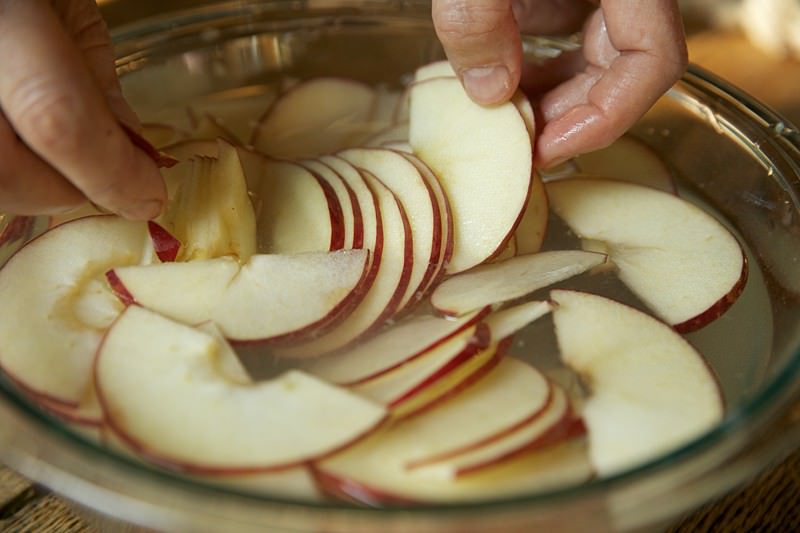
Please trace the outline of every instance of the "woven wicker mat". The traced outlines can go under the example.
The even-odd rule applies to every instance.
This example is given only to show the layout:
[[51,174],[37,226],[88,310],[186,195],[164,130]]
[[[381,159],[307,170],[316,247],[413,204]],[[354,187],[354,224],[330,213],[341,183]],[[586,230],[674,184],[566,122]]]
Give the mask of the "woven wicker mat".
[[[776,467],[767,471],[752,484],[713,503],[684,518],[670,529],[668,533],[725,532],[789,532],[800,531],[800,449]],[[0,530],[4,533],[100,533],[88,526],[56,497],[33,485],[0,465]]]

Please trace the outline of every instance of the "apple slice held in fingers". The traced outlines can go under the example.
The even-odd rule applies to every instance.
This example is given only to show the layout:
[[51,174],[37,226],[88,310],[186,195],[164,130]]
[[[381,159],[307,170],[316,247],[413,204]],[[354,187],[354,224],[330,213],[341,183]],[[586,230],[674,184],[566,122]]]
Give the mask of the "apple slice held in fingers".
[[91,364],[103,331],[122,309],[120,302],[108,298],[108,290],[102,278],[105,270],[117,265],[131,265],[156,260],[146,223],[130,222],[114,216],[89,216],[59,225],[23,246],[0,270],[0,297],[4,303],[0,308],[0,368],[14,381],[31,393],[68,406],[77,407],[87,394],[91,373]]
[[332,251],[285,255],[254,255],[243,266],[233,257],[223,257],[202,261],[116,268],[108,272],[109,283],[123,300],[143,306],[187,324],[197,324],[210,320],[216,323],[227,339],[236,342],[276,342],[299,337],[314,331],[321,331],[358,304],[364,293],[363,281],[367,270],[369,254],[367,250]]
[[550,293],[555,306],[553,314],[557,339],[562,360],[583,377],[591,391],[582,411],[588,429],[591,459],[599,474],[611,474],[659,456],[692,440],[711,428],[721,420],[723,412],[721,392],[715,376],[703,357],[684,339],[666,324],[631,307],[603,297],[576,291],[555,290]]
[[552,209],[591,249],[604,251],[616,267],[619,278],[658,316],[682,333],[701,328],[724,313],[736,300],[744,288],[747,278],[747,261],[740,244],[727,228],[709,214],[693,204],[674,195],[639,185],[619,181],[596,179],[571,179],[548,183],[547,190]]
[[[333,452],[372,431],[385,417],[385,410],[381,407],[299,371],[290,371],[272,380],[251,385],[245,385],[231,381],[219,371],[216,363],[219,347],[213,336],[176,322],[138,306],[129,306],[107,332],[97,355],[95,378],[99,397],[111,428],[141,454],[154,462],[188,472],[212,474],[270,471],[297,465]],[[163,339],[171,339],[166,346]]]
[[174,187],[174,195],[170,198],[167,208],[157,221],[182,244],[175,260],[184,261],[234,255],[244,262],[256,251],[256,221],[240,156],[236,148],[224,141],[219,141],[217,158],[197,156],[183,163],[190,166],[190,170]]
[[458,316],[485,306],[519,298],[542,288],[582,273],[604,263],[607,259],[605,254],[575,250],[557,250],[519,256],[500,262],[478,266],[471,270],[450,277],[436,287],[431,296],[431,303],[438,312],[450,316]]
[[428,165],[441,182],[450,202],[454,224],[454,250],[446,271],[452,274],[468,269],[485,261],[500,252],[518,225],[528,200],[532,173],[532,142],[526,126],[518,110],[511,102],[489,108],[480,106],[469,99],[459,81],[454,78],[424,80],[411,86],[411,92],[409,140],[415,154]]

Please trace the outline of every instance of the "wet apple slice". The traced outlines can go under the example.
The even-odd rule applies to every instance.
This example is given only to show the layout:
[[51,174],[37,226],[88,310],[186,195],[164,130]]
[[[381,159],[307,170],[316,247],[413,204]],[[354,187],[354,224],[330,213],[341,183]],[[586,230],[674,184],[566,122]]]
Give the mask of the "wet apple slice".
[[490,311],[488,307],[455,320],[432,316],[416,317],[395,325],[391,325],[371,338],[341,353],[314,359],[303,369],[330,382],[346,385],[355,385],[378,377],[414,360],[476,323]]
[[0,366],[9,377],[27,390],[52,402],[77,407],[87,393],[91,374],[90,368],[104,329],[122,308],[120,302],[108,298],[108,290],[103,280],[104,271],[114,266],[137,264],[156,260],[146,223],[130,222],[114,216],[90,216],[59,225],[24,246],[0,269],[0,297],[4,303],[0,308]]
[[541,249],[548,225],[549,203],[544,184],[540,176],[536,172],[531,181],[531,188],[527,205],[524,213],[514,234],[516,245],[516,255],[522,255],[536,253]]
[[299,337],[313,331],[320,331],[359,303],[366,289],[362,284],[368,268],[368,250],[347,250],[334,252],[314,252],[284,255],[254,255],[242,266],[235,258],[223,257],[209,260],[114,268],[108,272],[109,283],[124,300],[143,306],[187,324],[197,324],[210,320],[216,323],[227,339],[237,342],[275,342]]
[[673,176],[667,165],[657,153],[643,142],[630,135],[624,135],[606,148],[580,155],[575,160],[578,174],[617,179],[644,185],[670,193],[675,194],[677,189]]
[[611,474],[664,454],[692,440],[711,428],[721,420],[723,412],[721,393],[715,376],[702,356],[684,339],[666,324],[629,306],[595,295],[575,291],[553,290],[550,297],[556,305],[553,314],[557,339],[562,360],[583,377],[591,391],[581,412],[588,427],[591,459],[599,474]]
[[[359,304],[344,320],[331,330],[313,340],[277,349],[274,354],[284,357],[311,357],[329,353],[350,347],[359,339],[383,325],[384,321],[394,315],[407,288],[413,260],[410,236],[410,228],[403,208],[393,193],[378,180],[366,172],[362,172],[363,179],[378,201],[378,210],[381,222],[378,228],[382,245],[379,261],[372,265],[375,269],[374,277],[366,294]],[[331,164],[341,165],[331,160]],[[348,163],[352,171],[357,171]]]
[[414,165],[402,155],[394,151],[380,148],[354,148],[336,154],[356,167],[365,170],[374,176],[393,192],[402,206],[408,218],[413,259],[407,288],[399,304],[400,311],[418,302],[424,295],[424,290],[435,273],[440,262],[442,231],[442,221],[438,203],[430,186]]
[[747,277],[747,262],[741,246],[728,229],[702,209],[674,195],[639,185],[619,181],[596,179],[572,179],[548,183],[547,190],[552,209],[583,240],[586,248],[607,253],[611,262],[616,265],[619,277],[655,314],[683,333],[698,329],[720,316],[734,303],[744,288]]
[[314,174],[319,179],[327,183],[335,194],[342,211],[343,240],[342,249],[360,248],[363,246],[363,220],[359,203],[355,193],[348,183],[336,172],[330,167],[317,160],[305,160],[297,162]]
[[143,456],[160,464],[195,473],[239,473],[274,470],[297,465],[333,452],[372,431],[386,416],[383,408],[299,371],[290,371],[272,380],[251,385],[244,385],[231,381],[219,371],[216,363],[219,347],[213,336],[172,321],[139,306],[131,306],[124,311],[109,330],[98,352],[95,371],[98,394],[110,427]]
[[[478,443],[408,463],[407,468],[414,470],[420,476],[452,479],[475,474],[485,469],[526,453],[556,445],[570,439],[583,436],[586,432],[583,422],[573,414],[566,394],[559,386],[551,384],[547,400],[539,410],[532,412],[529,416],[504,430],[490,435]],[[510,386],[506,383],[495,382],[494,386]]]
[[342,208],[334,190],[330,185],[303,166],[294,162],[273,160],[254,153],[247,153],[243,155],[244,170],[255,196],[255,206],[259,250],[265,253],[293,253],[342,249],[345,233]]
[[295,84],[279,97],[266,112],[254,129],[250,144],[260,151],[270,156],[287,159],[310,158],[333,153],[339,150],[357,145],[370,134],[369,121],[375,100],[375,92],[371,87],[353,80],[338,78],[315,78]]
[[574,250],[558,250],[515,257],[502,262],[483,265],[449,278],[436,287],[431,296],[431,303],[438,312],[450,316],[457,316],[489,305],[519,298],[542,288],[585,272],[605,262],[607,258],[604,254]]
[[510,337],[531,323],[537,320],[547,314],[552,310],[552,303],[544,301],[531,301],[492,312],[482,320],[490,329],[494,338],[499,341]]
[[480,106],[469,99],[459,81],[453,78],[441,78],[415,83],[411,89],[411,108],[409,140],[415,154],[428,165],[441,182],[448,196],[454,222],[454,250],[446,272],[456,273],[480,264],[500,251],[516,228],[524,211],[529,195],[532,171],[531,137],[519,112],[511,102],[489,108]]
[[181,165],[190,165],[189,173],[180,176],[179,182],[174,185],[174,192],[163,214],[158,218],[158,222],[182,244],[175,260],[184,261],[234,255],[245,261],[256,251],[256,221],[239,152],[227,142],[218,141],[218,159],[198,155]]
[[[372,379],[360,382],[349,387],[354,392],[384,405],[405,415],[410,412],[402,406],[410,402],[418,406],[417,397],[427,393],[427,389],[441,380],[448,380],[452,377],[466,375],[456,371],[471,360],[487,360],[492,356],[476,357],[488,348],[490,340],[488,329],[482,325],[474,325],[467,328],[403,365]],[[458,379],[454,383],[462,381]]]

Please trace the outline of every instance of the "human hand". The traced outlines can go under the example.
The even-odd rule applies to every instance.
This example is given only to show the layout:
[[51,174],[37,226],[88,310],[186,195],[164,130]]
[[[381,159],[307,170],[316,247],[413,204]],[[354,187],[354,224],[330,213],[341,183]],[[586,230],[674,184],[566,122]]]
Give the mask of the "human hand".
[[100,207],[133,219],[147,219],[158,215],[165,197],[164,183],[154,162],[131,142],[120,123],[135,131],[139,121],[124,100],[114,66],[114,56],[107,29],[93,0],[0,0],[0,169],[0,209],[16,214],[46,214],[65,210],[89,200]]
[[539,119],[535,156],[537,164],[546,168],[575,155],[607,146],[628,129],[684,72],[688,60],[682,23],[676,0],[602,0],[597,8],[588,0],[433,0],[433,18],[437,33],[454,68],[474,100],[489,105],[505,101],[514,93],[520,80],[525,85],[527,75],[540,76],[543,72],[523,66],[520,32],[547,34],[565,33],[578,30],[584,18],[582,57],[578,63],[566,58],[552,67],[560,69],[569,64],[571,75],[544,93],[538,103]]

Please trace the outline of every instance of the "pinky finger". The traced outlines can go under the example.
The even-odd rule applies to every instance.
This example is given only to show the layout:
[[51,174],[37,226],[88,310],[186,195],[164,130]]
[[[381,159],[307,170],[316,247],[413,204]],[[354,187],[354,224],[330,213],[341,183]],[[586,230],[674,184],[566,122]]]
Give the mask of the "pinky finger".
[[81,192],[27,147],[17,135],[0,110],[0,159],[3,163],[0,167],[0,210],[8,214],[21,215],[50,214],[60,212],[84,203],[87,199]]

